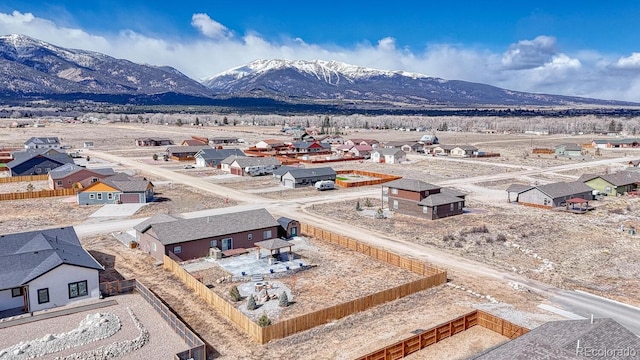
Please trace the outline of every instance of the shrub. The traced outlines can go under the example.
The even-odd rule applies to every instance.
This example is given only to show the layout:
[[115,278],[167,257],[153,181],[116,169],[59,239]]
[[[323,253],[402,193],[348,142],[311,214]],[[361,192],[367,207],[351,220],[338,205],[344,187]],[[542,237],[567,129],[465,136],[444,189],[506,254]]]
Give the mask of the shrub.
[[157,154],[153,154],[152,158],[153,158],[154,161],[157,161],[158,159],[158,155]]
[[34,191],[34,185],[30,183],[29,183],[26,188],[28,192],[30,192]]
[[373,205],[373,204],[370,198],[367,198],[365,201],[364,205],[366,206],[364,207],[372,207]]
[[446,242],[451,240],[455,240],[455,236],[452,234],[447,234],[443,236],[443,241],[445,241]]
[[241,296],[239,291],[236,285],[234,285],[230,290],[229,294],[232,300],[236,302],[241,300]]
[[257,307],[255,300],[256,299],[252,296],[250,296],[248,297],[247,306],[247,310],[255,310]]
[[270,325],[271,323],[271,321],[266,314],[264,314],[259,318],[258,323],[258,325],[261,327],[265,327]]
[[282,307],[287,307],[289,306],[289,302],[287,294],[283,291],[281,295],[279,297],[279,306]]
[[456,241],[458,242],[455,242],[454,246],[457,248],[462,248],[463,246],[461,242],[460,241]]

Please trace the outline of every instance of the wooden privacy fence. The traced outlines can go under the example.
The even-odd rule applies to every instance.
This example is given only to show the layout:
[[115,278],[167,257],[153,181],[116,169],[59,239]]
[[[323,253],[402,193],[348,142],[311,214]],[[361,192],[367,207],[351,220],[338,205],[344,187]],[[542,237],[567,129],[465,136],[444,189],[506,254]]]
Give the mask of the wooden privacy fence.
[[138,292],[145,301],[150,304],[153,308],[169,326],[187,345],[190,348],[174,355],[174,360],[185,360],[189,359],[198,360],[206,360],[207,348],[207,344],[185,323],[176,314],[157,294],[146,287],[136,279],[130,279],[99,283],[99,287],[102,294],[106,293],[110,296],[134,291]]
[[339,304],[276,323],[266,327],[261,327],[219,295],[214,292],[188,272],[170,257],[165,255],[163,259],[163,268],[170,271],[188,287],[193,290],[210,305],[216,309],[257,342],[263,344],[275,339],[283,338],[350,315],[415,293],[433,287],[446,283],[447,275],[445,271],[427,265],[418,261],[406,258],[347,237],[306,224],[301,223],[301,233],[362,253],[380,261],[414,272],[425,277],[405,284],[391,288],[344,303]]
[[44,174],[45,175],[32,175],[22,176],[6,177],[0,178],[0,184],[5,183],[21,182],[38,181],[44,181],[48,180],[48,175]]
[[13,200],[17,200],[37,198],[51,197],[62,196],[69,196],[76,195],[79,189],[57,189],[55,190],[48,190],[30,191],[24,192],[4,193],[0,194],[0,201]]
[[354,187],[376,185],[395,180],[403,178],[399,176],[360,170],[337,170],[335,174],[354,174],[377,178],[372,180],[356,181],[347,181],[336,179],[336,185],[343,187]]
[[413,336],[372,352],[364,356],[357,358],[357,360],[391,360],[400,359],[457,334],[477,325],[498,333],[511,339],[514,339],[528,332],[529,329],[514,324],[498,317],[479,310],[476,310],[469,313],[421,332]]

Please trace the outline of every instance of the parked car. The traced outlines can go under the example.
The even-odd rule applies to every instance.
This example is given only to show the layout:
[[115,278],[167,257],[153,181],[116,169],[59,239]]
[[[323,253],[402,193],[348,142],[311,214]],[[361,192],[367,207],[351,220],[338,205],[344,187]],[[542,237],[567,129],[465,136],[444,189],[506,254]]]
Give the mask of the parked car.
[[195,166],[191,164],[186,164],[188,165],[184,165],[184,169],[194,169],[195,167]]

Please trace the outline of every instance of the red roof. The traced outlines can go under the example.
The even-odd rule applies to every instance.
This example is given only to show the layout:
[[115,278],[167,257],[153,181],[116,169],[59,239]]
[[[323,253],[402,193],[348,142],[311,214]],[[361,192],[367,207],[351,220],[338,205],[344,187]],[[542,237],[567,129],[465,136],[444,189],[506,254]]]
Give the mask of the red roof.
[[568,203],[573,203],[578,204],[587,203],[590,201],[580,198],[572,198],[565,201]]

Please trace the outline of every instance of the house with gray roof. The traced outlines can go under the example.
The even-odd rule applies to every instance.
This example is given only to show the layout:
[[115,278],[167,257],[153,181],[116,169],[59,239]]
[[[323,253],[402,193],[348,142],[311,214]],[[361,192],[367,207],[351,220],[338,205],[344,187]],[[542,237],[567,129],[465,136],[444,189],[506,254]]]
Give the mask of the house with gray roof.
[[415,179],[407,179],[403,178],[382,184],[383,190],[387,187],[388,205],[390,210],[403,214],[432,220],[462,214],[466,195],[456,190],[442,187]]
[[614,138],[610,139],[596,139],[592,141],[592,146],[596,148],[604,149],[609,148],[635,148],[640,147],[640,138],[629,138],[619,139]]
[[60,149],[60,142],[58,137],[32,137],[24,142],[25,149],[38,149],[42,148],[47,149],[53,148],[54,149]]
[[73,159],[68,155],[64,153],[61,153],[54,149],[37,149],[31,149],[21,152],[12,152],[13,160],[5,165],[11,170],[11,176],[40,175],[46,175],[50,171],[59,167],[65,164],[74,164]]
[[50,189],[77,188],[79,189],[84,188],[102,179],[115,174],[114,170],[111,168],[103,168],[89,169],[70,163],[56,168],[50,171],[48,177],[48,181]]
[[372,151],[371,156],[371,161],[377,163],[382,163],[395,164],[400,163],[406,160],[406,152],[399,148],[379,148]]
[[[230,158],[233,160],[229,163],[228,168],[231,174],[243,176],[251,175],[253,169],[262,169],[264,174],[271,174],[276,169],[282,165],[281,161],[274,157],[266,156],[268,157],[240,157],[232,155]],[[225,167],[223,164],[222,168],[224,171]],[[226,158],[223,163],[227,161]]]
[[100,297],[98,272],[104,268],[82,247],[73,227],[65,227],[26,232],[0,235],[0,314],[12,315],[42,310],[65,305],[75,301]]
[[560,182],[532,187],[519,193],[518,198],[518,204],[549,209],[557,207],[565,206],[567,200],[574,199],[593,200],[592,188],[579,181],[572,182]]
[[566,143],[555,146],[555,155],[562,156],[566,156],[570,157],[575,156],[582,156],[583,154],[583,150],[582,146],[574,143]]
[[280,224],[265,208],[196,218],[186,219],[171,219],[167,217],[156,217],[146,220],[135,227],[136,235],[141,249],[162,262],[165,255],[185,260],[205,257],[209,256],[213,249],[220,250],[224,253],[232,250],[252,248],[255,242],[278,238]]
[[316,168],[294,168],[290,169],[281,177],[282,185],[289,188],[296,188],[313,185],[319,181],[329,180],[336,181],[336,172],[330,167],[318,167]]
[[101,179],[78,192],[77,199],[79,205],[113,204],[124,203],[147,203],[153,201],[154,195],[154,186],[147,178],[129,176],[123,173],[117,173],[117,174]]
[[585,174],[577,180],[583,182],[588,186],[599,193],[611,196],[619,196],[638,189],[638,184],[640,184],[640,173],[635,171],[620,171],[615,173],[598,175],[592,174]]
[[200,167],[209,167],[220,168],[223,160],[231,156],[235,156],[242,157],[246,156],[242,150],[236,148],[224,149],[205,148],[199,151],[194,155],[196,163],[195,166]]
[[610,318],[576,320],[556,321],[548,322],[515,339],[491,349],[475,357],[474,360],[512,360],[516,359],[539,360],[557,359],[561,360],[588,359],[592,358],[616,360],[633,359],[640,357],[640,338],[620,324]]
[[515,183],[509,186],[506,190],[508,194],[508,202],[518,202],[519,195],[523,192],[529,190],[535,186]]

